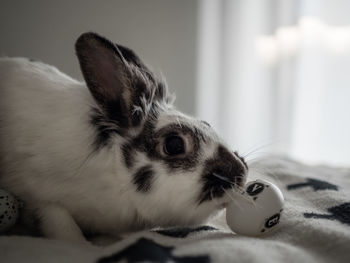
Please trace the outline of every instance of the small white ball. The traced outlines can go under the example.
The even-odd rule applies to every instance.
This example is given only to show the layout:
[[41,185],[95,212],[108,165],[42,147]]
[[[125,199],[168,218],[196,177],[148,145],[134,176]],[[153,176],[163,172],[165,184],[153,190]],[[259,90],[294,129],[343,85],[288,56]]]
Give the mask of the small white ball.
[[0,233],[2,233],[6,231],[12,227],[16,222],[18,217],[18,201],[9,193],[2,189],[0,189]]
[[232,231],[238,234],[250,236],[257,236],[269,232],[274,229],[279,225],[282,209],[283,211],[284,198],[282,193],[278,187],[271,183],[263,180],[256,180],[246,184],[245,191],[239,194],[235,200],[228,205],[226,212],[226,220],[228,225]]

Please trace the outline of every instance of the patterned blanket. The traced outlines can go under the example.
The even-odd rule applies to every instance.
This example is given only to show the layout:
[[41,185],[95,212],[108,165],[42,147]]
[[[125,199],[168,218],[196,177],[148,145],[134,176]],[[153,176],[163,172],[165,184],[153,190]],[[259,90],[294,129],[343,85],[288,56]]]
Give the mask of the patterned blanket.
[[104,242],[109,244],[105,246],[97,246],[71,243],[41,238],[13,236],[0,236],[0,262],[66,262],[83,263],[94,262],[102,263],[113,262],[258,262],[313,262],[317,263],[328,262],[350,262],[350,169],[344,169],[321,166],[309,166],[286,159],[276,157],[261,160],[251,165],[250,179],[261,178],[273,182],[282,190],[286,201],[284,210],[278,230],[265,236],[255,238],[236,235],[230,232],[225,222],[224,212],[213,220],[204,225],[192,228],[155,229],[136,233],[126,236],[119,240],[94,240],[99,243]]

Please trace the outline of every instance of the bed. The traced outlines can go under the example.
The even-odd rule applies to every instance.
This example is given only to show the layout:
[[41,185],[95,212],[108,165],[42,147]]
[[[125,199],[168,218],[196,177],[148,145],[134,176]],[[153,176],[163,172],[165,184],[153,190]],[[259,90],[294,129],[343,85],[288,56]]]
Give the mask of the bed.
[[350,169],[321,166],[310,166],[282,157],[270,157],[259,160],[250,166],[250,179],[261,178],[271,181],[281,188],[286,200],[284,211],[278,230],[264,236],[255,238],[236,235],[230,232],[225,222],[225,214],[222,213],[207,223],[199,226],[188,228],[153,229],[123,236],[118,239],[102,238],[93,240],[96,245],[72,243],[35,237],[10,235],[11,236],[0,236],[0,262],[66,262],[83,263],[94,262],[100,263],[115,262],[253,262],[313,262],[317,263],[328,262],[350,262]]

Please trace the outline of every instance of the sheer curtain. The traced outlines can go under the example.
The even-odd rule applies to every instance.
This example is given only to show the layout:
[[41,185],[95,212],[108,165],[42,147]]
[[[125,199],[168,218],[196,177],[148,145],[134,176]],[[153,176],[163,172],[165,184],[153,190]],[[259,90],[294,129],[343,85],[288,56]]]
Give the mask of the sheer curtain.
[[243,154],[248,154],[248,159],[256,157],[268,152],[285,154],[306,162],[350,165],[350,18],[345,10],[350,10],[350,1],[342,0],[310,0],[306,1],[278,0],[203,0],[200,1],[197,100],[196,108],[198,116],[209,121],[234,149],[238,149]]

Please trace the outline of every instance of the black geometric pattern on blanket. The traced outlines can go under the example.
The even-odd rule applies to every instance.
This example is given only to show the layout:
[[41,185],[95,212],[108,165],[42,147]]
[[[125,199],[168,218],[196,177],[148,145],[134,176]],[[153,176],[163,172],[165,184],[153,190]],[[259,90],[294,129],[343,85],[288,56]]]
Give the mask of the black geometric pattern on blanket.
[[206,226],[202,226],[194,228],[185,227],[179,228],[172,228],[159,230],[155,230],[154,232],[167,236],[177,238],[184,238],[188,236],[190,234],[195,232],[206,231],[215,231],[219,230],[213,227],[209,226],[204,225]]
[[304,217],[307,218],[319,218],[323,219],[336,220],[344,224],[350,225],[350,202],[346,203],[344,203],[340,205],[333,207],[327,209],[330,214],[324,214],[308,213],[304,213]]
[[160,245],[156,243],[149,239],[143,238],[137,239],[137,241],[121,251],[114,254],[110,256],[99,259],[96,263],[108,263],[119,262],[123,260],[127,262],[163,262],[188,263],[192,262],[205,263],[210,263],[210,257],[205,255],[201,256],[189,256],[181,257],[173,256],[171,252],[175,248]]
[[335,185],[327,182],[315,179],[309,178],[307,178],[307,182],[299,183],[295,184],[291,184],[287,186],[288,191],[289,190],[292,190],[300,188],[308,187],[312,187],[314,191],[323,190],[333,190],[338,191],[338,186]]

